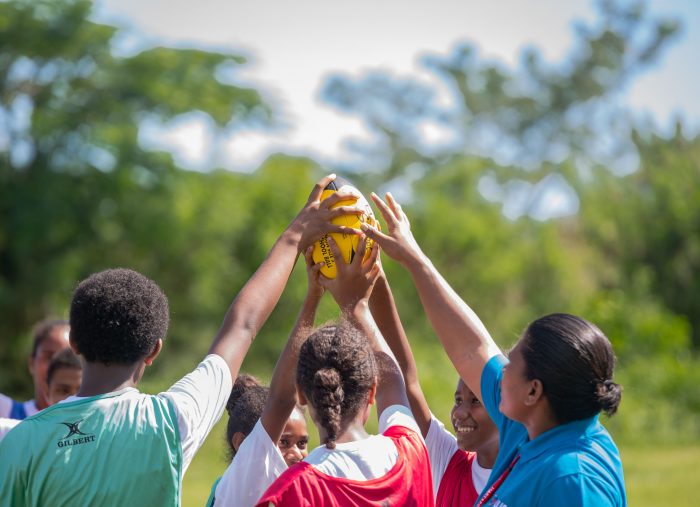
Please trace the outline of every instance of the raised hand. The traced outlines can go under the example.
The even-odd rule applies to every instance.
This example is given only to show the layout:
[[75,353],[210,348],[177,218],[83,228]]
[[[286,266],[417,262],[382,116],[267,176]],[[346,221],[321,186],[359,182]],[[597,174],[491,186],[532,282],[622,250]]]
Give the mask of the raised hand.
[[307,294],[306,298],[319,301],[326,290],[320,282],[320,276],[321,278],[320,270],[324,263],[319,263],[315,264],[313,260],[313,244],[306,249],[304,254],[306,265],[308,284]]
[[379,209],[387,225],[388,235],[367,224],[362,224],[362,230],[367,236],[381,246],[382,250],[392,258],[406,266],[412,261],[422,258],[423,254],[411,231],[409,219],[403,211],[400,204],[396,201],[390,193],[386,194],[386,203],[373,192],[371,198]]
[[[379,254],[379,248],[376,244],[372,249],[370,256],[364,261],[368,241],[366,236],[361,236],[358,249],[351,263],[338,262],[336,266],[337,270],[336,278],[330,279],[320,275],[319,281],[333,296],[339,306],[344,312],[349,313],[361,302],[367,303],[371,294],[374,285],[381,272],[381,268],[377,261]],[[329,236],[329,246],[336,259],[342,259],[342,255],[333,238]]]
[[345,200],[356,201],[359,197],[358,193],[351,191],[336,192],[321,202],[322,192],[329,183],[335,179],[336,175],[332,174],[318,181],[311,192],[306,204],[300,211],[290,225],[288,229],[299,235],[299,252],[305,251],[307,247],[328,233],[361,234],[359,230],[353,228],[332,224],[331,220],[339,216],[355,214],[359,215],[365,213],[362,208],[352,205],[340,206],[334,209],[330,209],[338,203]]

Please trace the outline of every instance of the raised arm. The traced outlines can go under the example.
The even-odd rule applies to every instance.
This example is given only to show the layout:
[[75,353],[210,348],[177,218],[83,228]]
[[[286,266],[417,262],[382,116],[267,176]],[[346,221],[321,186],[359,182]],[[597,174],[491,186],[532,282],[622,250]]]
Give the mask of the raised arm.
[[424,438],[427,436],[431,421],[431,412],[420,385],[415,360],[408,340],[401,322],[387,278],[382,270],[372,292],[369,303],[370,310],[380,332],[389,346],[403,374],[407,395],[411,410]]
[[482,400],[480,385],[482,371],[488,360],[500,351],[483,324],[475,313],[450,286],[435,268],[430,260],[422,251],[411,233],[409,220],[399,205],[390,194],[386,194],[387,203],[372,193],[372,198],[387,223],[388,235],[363,223],[363,230],[368,237],[376,241],[389,256],[403,265],[411,274],[423,306],[434,329],[456,369],[469,388]]
[[362,213],[360,209],[353,206],[342,206],[335,209],[330,208],[339,201],[357,199],[356,195],[350,192],[336,192],[321,202],[320,198],[324,187],[334,179],[336,175],[330,175],[317,182],[308,199],[306,204],[277,240],[261,265],[241,290],[232,303],[208,353],[220,355],[228,364],[234,381],[241,364],[254,338],[278,302],[294,266],[298,253],[325,234],[332,232],[357,233],[354,229],[331,224],[330,220],[340,215]]
[[308,280],[308,290],[294,327],[282,352],[274,370],[270,386],[270,393],[261,417],[262,424],[273,442],[277,442],[296,403],[296,369],[300,347],[313,327],[317,309],[325,289],[319,284],[319,274],[322,263],[314,264],[312,257],[313,245],[305,251]]
[[[372,316],[369,304],[369,299],[381,270],[377,262],[379,250],[375,244],[370,256],[365,262],[366,238],[362,238],[357,251],[351,263],[347,264],[339,263],[337,267],[337,277],[331,280],[322,277],[321,282],[331,293],[338,304],[345,318],[356,326],[367,337],[374,352],[379,372],[379,376],[376,393],[377,413],[381,414],[388,406],[399,404],[409,407],[402,375],[390,349],[385,341]],[[336,258],[340,258],[341,254],[335,242],[329,241],[330,246]]]

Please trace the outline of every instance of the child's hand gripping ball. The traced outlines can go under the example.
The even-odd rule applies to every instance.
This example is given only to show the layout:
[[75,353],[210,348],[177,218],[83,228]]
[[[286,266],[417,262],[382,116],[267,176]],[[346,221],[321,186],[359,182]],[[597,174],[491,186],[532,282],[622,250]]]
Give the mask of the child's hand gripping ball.
[[[368,202],[356,188],[345,179],[338,177],[327,186],[322,193],[321,200],[325,199],[337,191],[344,190],[351,188],[360,195],[356,202],[349,200],[338,202],[333,208],[350,205],[354,205],[365,210],[364,215],[345,215],[334,218],[331,223],[354,228],[359,230],[362,223],[366,223],[378,229],[380,228],[379,222],[375,220],[372,210]],[[328,243],[328,236],[324,236],[314,244],[313,254],[313,262],[318,263],[323,262],[324,264],[321,268],[321,274],[331,279],[336,277],[336,261]],[[341,251],[346,264],[352,260],[358,248],[360,236],[351,234],[330,233]],[[369,258],[374,241],[368,240],[365,259]]]

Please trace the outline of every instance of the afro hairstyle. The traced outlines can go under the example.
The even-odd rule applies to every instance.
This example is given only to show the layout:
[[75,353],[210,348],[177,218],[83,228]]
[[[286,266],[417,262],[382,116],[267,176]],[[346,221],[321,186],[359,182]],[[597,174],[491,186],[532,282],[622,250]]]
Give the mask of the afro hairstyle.
[[129,269],[118,268],[106,270],[92,275],[81,282],[74,291],[70,309],[71,338],[77,349],[87,362],[95,362],[107,365],[131,365],[141,360],[153,351],[158,340],[164,338],[169,324],[169,310],[167,298],[156,283],[137,272]]

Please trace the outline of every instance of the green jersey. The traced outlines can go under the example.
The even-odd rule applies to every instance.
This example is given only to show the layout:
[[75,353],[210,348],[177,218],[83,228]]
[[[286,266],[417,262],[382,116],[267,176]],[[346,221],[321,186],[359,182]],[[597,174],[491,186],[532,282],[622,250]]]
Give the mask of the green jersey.
[[133,388],[86,398],[74,397],[46,409],[27,419],[14,428],[0,444],[0,506],[141,505],[176,506],[180,503],[182,476],[187,465],[222,412],[231,387],[230,373],[226,364],[219,356],[210,355],[197,369],[177,383],[169,391],[156,395],[146,395]]

